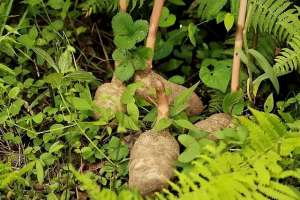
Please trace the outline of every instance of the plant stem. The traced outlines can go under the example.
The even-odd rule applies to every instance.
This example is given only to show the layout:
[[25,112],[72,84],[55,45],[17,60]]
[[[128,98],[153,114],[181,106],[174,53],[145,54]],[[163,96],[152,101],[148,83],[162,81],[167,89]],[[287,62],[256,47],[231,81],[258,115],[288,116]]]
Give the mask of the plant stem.
[[6,10],[5,16],[4,17],[3,24],[0,30],[0,36],[2,36],[4,29],[4,25],[5,27],[9,14],[10,14],[13,2],[13,0],[10,0],[10,1]]
[[127,10],[127,5],[128,7],[127,0],[120,0],[119,3],[120,11],[122,12],[126,12]]
[[168,118],[169,114],[169,101],[167,96],[165,92],[165,88],[163,82],[159,80],[156,80],[154,85],[157,93],[157,108],[158,112],[157,123],[160,119],[167,118]]
[[247,9],[247,0],[241,0],[240,3],[239,13],[238,20],[237,29],[235,37],[235,44],[234,53],[232,70],[231,89],[232,92],[235,92],[239,90],[239,84],[240,68],[241,62],[240,57],[238,53],[238,49],[239,50],[242,48],[243,44],[243,32],[244,28],[245,20]]
[[[164,4],[165,0],[154,0],[154,3],[152,13],[150,19],[149,31],[146,42],[146,47],[151,48],[154,53],[156,39],[157,35],[157,32],[159,25],[160,18]],[[151,70],[152,66],[152,61],[153,57],[151,57],[148,61],[148,69],[146,69],[147,71]]]

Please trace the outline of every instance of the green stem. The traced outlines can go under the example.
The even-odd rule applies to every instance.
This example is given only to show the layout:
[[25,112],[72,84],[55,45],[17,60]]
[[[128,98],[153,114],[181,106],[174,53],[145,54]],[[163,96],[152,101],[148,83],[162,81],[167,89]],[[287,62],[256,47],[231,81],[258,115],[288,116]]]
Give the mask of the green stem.
[[10,0],[10,1],[6,10],[6,12],[4,18],[3,24],[0,30],[0,36],[2,36],[4,29],[4,25],[5,27],[9,14],[10,14],[13,2],[13,0]]

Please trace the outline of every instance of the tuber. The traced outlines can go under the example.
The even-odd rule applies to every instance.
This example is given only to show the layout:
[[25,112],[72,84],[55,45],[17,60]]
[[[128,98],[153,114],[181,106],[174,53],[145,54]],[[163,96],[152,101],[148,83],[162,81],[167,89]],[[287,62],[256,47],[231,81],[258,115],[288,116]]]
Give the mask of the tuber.
[[[167,90],[170,94],[169,95],[169,104],[171,104],[180,93],[181,93],[188,88],[183,87],[185,86],[178,85],[167,80],[158,74],[152,71],[146,74],[144,73],[137,73],[135,77],[135,81],[138,82],[138,81],[143,83],[144,85],[143,87],[138,89],[137,91],[137,95],[149,100],[150,99],[156,99],[156,95],[153,86],[152,82],[156,80],[160,80],[164,83]],[[193,93],[191,97],[189,99],[187,103],[186,113],[190,116],[196,115],[200,113],[204,110],[204,106],[200,97],[195,93]]]
[[[173,177],[174,167],[176,162],[179,155],[179,145],[175,138],[171,134],[168,130],[164,130],[158,131],[154,130],[150,130],[141,134],[136,141],[133,146],[130,153],[129,170],[129,187],[133,189],[138,189],[142,195],[151,195],[155,192],[161,190],[168,185],[168,180]],[[157,119],[158,121],[163,118],[166,118],[168,114],[168,100],[167,96],[163,93],[157,91],[158,97],[158,115]]]
[[[123,112],[125,109],[124,105],[121,102],[121,97],[124,92],[126,88],[121,81],[117,80],[113,80],[113,81],[109,83],[105,83],[99,86],[96,91],[94,98],[95,105],[100,108],[109,109],[113,112]],[[95,113],[94,115],[97,120],[100,116],[100,113],[96,112]]]
[[196,123],[195,126],[202,130],[207,132],[211,134],[208,135],[208,139],[214,140],[218,140],[218,138],[214,133],[225,128],[231,127],[232,123],[232,118],[229,114],[223,113],[218,113],[212,115],[206,119],[204,120],[202,120]]
[[[150,58],[147,63],[148,63],[148,68],[143,71],[139,73],[136,73],[135,77],[135,81],[140,81],[144,83],[144,87],[138,89],[137,94],[141,96],[147,100],[156,100],[155,95],[151,81],[157,79],[161,81],[165,84],[165,87],[169,90],[171,94],[169,99],[169,103],[173,102],[176,96],[177,96],[182,92],[188,88],[168,81],[161,76],[152,71],[152,58]],[[152,12],[150,22],[149,32],[147,37],[146,46],[154,51],[155,47],[156,37],[159,23],[161,14],[165,0],[155,0],[154,3]],[[200,97],[198,97],[196,93],[193,93],[188,102],[186,111],[188,115],[196,115],[201,113],[204,109],[204,107]]]

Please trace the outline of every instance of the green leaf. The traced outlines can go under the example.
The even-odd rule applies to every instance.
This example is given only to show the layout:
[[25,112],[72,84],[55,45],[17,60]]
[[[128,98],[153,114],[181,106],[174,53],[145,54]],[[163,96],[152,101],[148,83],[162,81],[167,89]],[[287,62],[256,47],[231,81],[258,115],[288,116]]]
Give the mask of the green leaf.
[[144,40],[147,35],[148,31],[148,22],[144,20],[138,20],[134,22],[131,16],[127,13],[118,13],[117,15],[113,17],[112,22],[112,26],[115,37],[114,40],[115,43],[118,48],[131,49],[135,47],[135,44]]
[[11,69],[5,65],[1,63],[0,64],[0,71],[2,71],[8,73],[12,75],[15,75],[15,72]]
[[9,91],[8,96],[8,97],[12,99],[16,99],[20,91],[20,88],[18,87],[14,87]]
[[47,4],[52,8],[57,10],[62,9],[62,8],[64,4],[64,0],[49,0]]
[[271,93],[267,98],[264,104],[264,111],[269,113],[272,112],[272,111],[274,107],[274,102],[273,93]]
[[180,85],[184,84],[185,80],[186,79],[182,76],[177,75],[173,76],[167,80],[169,81]]
[[91,102],[90,102],[87,100],[83,98],[75,97],[70,97],[70,99],[69,97],[70,101],[75,108],[75,109],[80,110],[92,110]]
[[36,169],[37,177],[39,184],[42,184],[44,180],[44,173],[43,164],[41,160],[36,160]]
[[58,63],[58,65],[60,72],[64,74],[70,72],[74,72],[75,70],[74,66],[73,65],[73,60],[72,53],[76,52],[75,51],[74,47],[68,45],[67,49],[61,54]]
[[124,104],[134,103],[135,102],[134,95],[137,89],[142,87],[143,85],[143,83],[139,82],[135,82],[137,83],[133,83],[129,84],[124,92],[121,97],[121,102]]
[[56,153],[57,152],[64,147],[64,144],[62,144],[58,141],[59,142],[55,142],[54,145],[53,143],[49,149],[49,153]]
[[173,104],[170,109],[170,115],[173,117],[185,110],[187,106],[187,103],[189,99],[192,95],[194,90],[196,89],[199,84],[199,82],[198,82],[191,87],[185,90],[175,98]]
[[243,98],[243,94],[242,90],[239,90],[239,91],[232,93],[228,93],[224,98],[222,106],[224,112],[235,115],[239,115],[242,114],[245,104]]
[[193,160],[198,157],[201,149],[200,146],[197,142],[193,143],[184,151],[184,152],[179,155],[178,160],[179,161],[185,163],[191,162]]
[[188,147],[192,145],[193,143],[197,143],[196,139],[195,138],[191,136],[186,134],[181,134],[183,135],[179,135],[178,140],[184,147]]
[[188,36],[190,40],[194,47],[195,45],[196,47],[196,42],[195,35],[197,31],[197,26],[192,23],[190,23],[188,27]]
[[182,0],[169,0],[169,2],[173,4],[178,6],[182,6],[186,5],[184,1]]
[[127,111],[130,117],[136,122],[138,122],[139,116],[139,110],[135,103],[133,102],[129,103],[127,105]]
[[167,7],[163,7],[162,13],[160,19],[159,26],[164,28],[172,26],[176,21],[176,16],[172,14],[170,14],[170,12],[168,8]]
[[159,131],[163,130],[167,128],[172,124],[172,120],[168,118],[163,118],[161,119],[155,123],[155,125],[153,129],[157,131]]
[[36,115],[32,117],[33,121],[38,124],[40,124],[43,120],[44,116],[45,115],[41,112]]
[[262,69],[263,69],[268,77],[271,81],[277,93],[278,95],[279,93],[279,88],[280,88],[278,80],[276,75],[272,67],[267,60],[262,54],[257,51],[253,49],[249,49],[248,52],[250,54],[255,58],[261,68]]
[[220,61],[213,59],[206,59],[202,62],[199,74],[199,75],[204,84],[212,88],[217,89],[225,93],[227,89],[230,80],[231,74],[231,67],[232,61],[230,60],[224,60]]
[[226,13],[224,19],[224,24],[227,31],[228,31],[233,27],[234,23],[234,16],[230,13]]
[[49,65],[49,66],[53,67],[56,71],[57,72],[59,72],[59,70],[57,66],[52,58],[47,52],[40,48],[36,47],[32,48],[33,51],[44,60],[46,60],[46,61]]
[[196,133],[198,134],[196,135],[203,135],[203,136],[207,135],[207,133],[201,130],[189,121],[184,119],[180,119],[178,120],[174,120],[173,123],[183,128],[187,129]]
[[116,77],[120,80],[123,81],[127,81],[131,78],[133,77],[135,70],[132,64],[128,62],[124,63],[123,63],[116,68],[115,73]]

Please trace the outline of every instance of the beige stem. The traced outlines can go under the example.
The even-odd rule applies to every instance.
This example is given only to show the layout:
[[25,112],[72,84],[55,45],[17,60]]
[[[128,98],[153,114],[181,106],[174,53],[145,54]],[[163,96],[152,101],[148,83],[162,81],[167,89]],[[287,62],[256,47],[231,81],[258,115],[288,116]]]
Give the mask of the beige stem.
[[[154,0],[154,3],[151,16],[150,19],[149,31],[146,42],[146,47],[151,48],[154,53],[156,40],[157,34],[157,32],[159,25],[160,18],[164,4],[165,0]],[[152,66],[152,58],[153,60],[152,56],[148,61],[148,67],[147,71],[151,70]]]
[[159,80],[156,80],[154,84],[155,88],[156,88],[157,96],[157,106],[158,114],[157,121],[158,121],[163,118],[167,118],[169,115],[169,101],[167,96],[165,92],[165,88],[163,82]]
[[245,20],[247,9],[247,0],[240,0],[239,16],[238,17],[237,29],[235,37],[235,42],[234,53],[232,69],[231,89],[232,92],[235,92],[239,90],[239,85],[240,67],[241,63],[239,53],[238,55],[238,50],[242,49],[243,39],[243,32],[244,28]]
[[122,12],[126,12],[127,10],[127,5],[128,7],[127,0],[120,0],[119,3],[120,11]]

